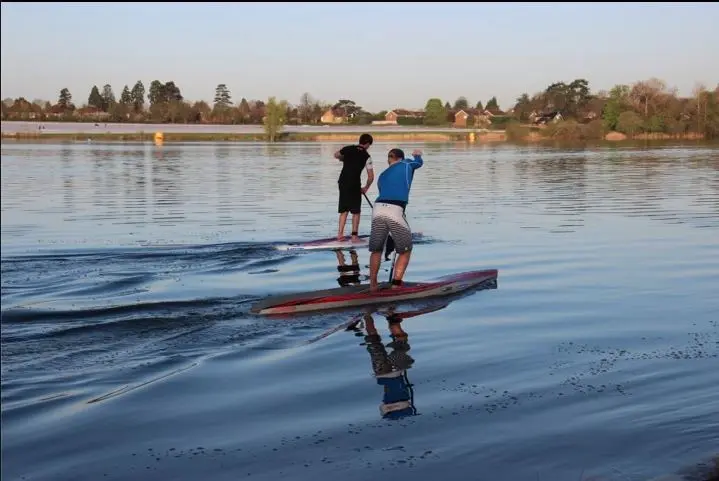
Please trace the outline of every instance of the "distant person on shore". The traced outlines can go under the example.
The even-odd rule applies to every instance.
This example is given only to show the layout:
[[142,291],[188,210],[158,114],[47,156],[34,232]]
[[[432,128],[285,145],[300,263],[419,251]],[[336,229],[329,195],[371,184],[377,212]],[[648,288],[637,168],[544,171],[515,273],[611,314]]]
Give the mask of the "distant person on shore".
[[370,260],[370,291],[376,291],[378,287],[377,277],[386,240],[391,233],[398,256],[391,283],[391,287],[401,286],[403,277],[410,259],[411,251],[413,246],[411,229],[405,217],[405,211],[409,198],[409,194],[415,171],[423,166],[422,152],[418,149],[413,152],[413,159],[409,160],[405,159],[404,152],[400,149],[396,148],[389,151],[388,156],[389,167],[382,172],[378,179],[379,194],[373,208],[370,238],[369,242]]
[[[358,145],[349,145],[336,152],[333,156],[344,164],[338,179],[339,195],[338,211],[339,215],[339,222],[337,238],[338,242],[344,240],[344,232],[348,214],[352,212],[352,225],[351,240],[356,243],[359,239],[358,235],[362,202],[362,195],[368,191],[374,180],[373,164],[368,150],[373,142],[373,137],[367,133],[360,135]],[[364,168],[367,172],[367,182],[363,188],[361,184],[361,173]]]

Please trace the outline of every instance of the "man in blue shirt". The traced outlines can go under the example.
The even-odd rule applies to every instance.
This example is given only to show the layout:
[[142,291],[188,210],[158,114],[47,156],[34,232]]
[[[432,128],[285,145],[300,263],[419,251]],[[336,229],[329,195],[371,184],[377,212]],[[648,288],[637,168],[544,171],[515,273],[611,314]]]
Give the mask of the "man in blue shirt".
[[379,193],[373,208],[370,238],[369,242],[370,260],[370,292],[378,289],[377,275],[379,270],[383,248],[388,235],[392,236],[398,256],[394,270],[392,282],[392,287],[401,286],[403,277],[410,259],[412,247],[412,233],[405,216],[405,209],[408,202],[410,189],[415,171],[423,166],[422,152],[416,149],[412,154],[414,159],[405,159],[404,152],[400,149],[396,148],[389,151],[388,156],[389,167],[382,172],[377,181]]
[[[380,412],[383,418],[395,420],[418,414],[414,404],[414,396],[412,385],[409,381],[407,373],[414,363],[414,359],[408,354],[410,347],[407,333],[401,328],[401,323],[405,314],[412,318],[413,312],[396,314],[391,311],[383,314],[387,319],[389,328],[393,341],[385,346],[374,324],[374,319],[371,314],[365,314],[364,318],[366,333],[364,337],[364,345],[370,355],[373,371],[377,384],[383,387],[383,397]],[[388,354],[386,347],[390,347],[394,350]]]

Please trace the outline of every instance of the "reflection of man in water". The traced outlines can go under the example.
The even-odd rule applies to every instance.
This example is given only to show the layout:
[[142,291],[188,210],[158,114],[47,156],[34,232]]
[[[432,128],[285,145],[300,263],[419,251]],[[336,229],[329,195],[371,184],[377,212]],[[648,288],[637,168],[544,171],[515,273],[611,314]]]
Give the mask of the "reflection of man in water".
[[414,406],[412,386],[408,380],[406,371],[413,365],[414,359],[407,353],[410,349],[407,333],[401,327],[402,318],[396,314],[391,312],[386,314],[392,342],[388,343],[386,347],[393,348],[392,352],[388,354],[375,327],[373,318],[370,313],[364,316],[365,326],[367,333],[364,337],[366,349],[370,354],[373,370],[378,384],[384,388],[384,397],[379,409],[384,419],[397,419],[417,414]]
[[357,251],[353,249],[350,252],[351,264],[347,265],[344,253],[340,250],[336,250],[336,254],[338,262],[337,270],[338,270],[340,274],[337,280],[340,286],[344,287],[352,285],[361,285],[360,273],[360,269]]

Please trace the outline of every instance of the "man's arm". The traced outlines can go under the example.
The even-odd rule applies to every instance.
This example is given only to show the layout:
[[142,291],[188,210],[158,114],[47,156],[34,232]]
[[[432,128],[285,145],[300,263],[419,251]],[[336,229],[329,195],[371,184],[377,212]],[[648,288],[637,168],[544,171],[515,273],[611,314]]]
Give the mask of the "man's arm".
[[374,180],[374,174],[372,161],[370,156],[370,158],[368,158],[366,164],[365,169],[367,172],[367,181],[364,188],[362,190],[363,194],[367,192],[371,186]]
[[420,169],[423,165],[423,160],[421,156],[422,154],[421,150],[416,150],[412,152],[413,158],[414,159],[406,161],[409,163],[413,170]]
[[335,159],[342,161],[344,160],[344,156],[346,155],[348,150],[351,146],[346,146],[341,149],[340,150],[335,152],[334,155]]

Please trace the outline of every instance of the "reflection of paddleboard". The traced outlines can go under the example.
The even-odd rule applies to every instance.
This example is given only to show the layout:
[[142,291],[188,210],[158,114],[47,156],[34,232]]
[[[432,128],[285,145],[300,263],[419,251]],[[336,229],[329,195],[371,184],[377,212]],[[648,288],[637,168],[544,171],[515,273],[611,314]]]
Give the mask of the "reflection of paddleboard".
[[498,270],[471,271],[444,276],[430,282],[406,282],[400,287],[390,288],[388,283],[380,284],[380,290],[370,293],[368,284],[285,295],[273,296],[257,303],[251,309],[252,313],[265,315],[274,314],[285,314],[353,307],[390,302],[402,301],[449,295],[464,291],[487,281],[496,280],[498,274]]
[[[369,240],[369,235],[361,235],[356,242],[352,242],[351,237],[347,235],[346,240],[339,241],[334,237],[319,239],[311,241],[291,243],[276,245],[275,249],[284,251],[303,250],[331,250],[367,247]],[[412,233],[412,239],[415,241],[420,240],[424,237],[421,232]]]

